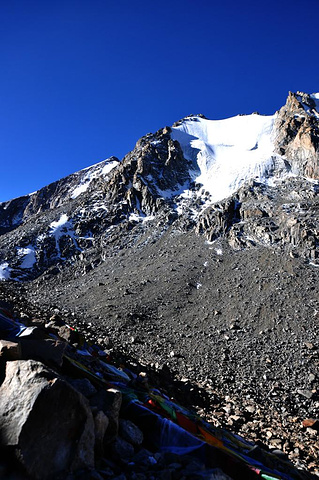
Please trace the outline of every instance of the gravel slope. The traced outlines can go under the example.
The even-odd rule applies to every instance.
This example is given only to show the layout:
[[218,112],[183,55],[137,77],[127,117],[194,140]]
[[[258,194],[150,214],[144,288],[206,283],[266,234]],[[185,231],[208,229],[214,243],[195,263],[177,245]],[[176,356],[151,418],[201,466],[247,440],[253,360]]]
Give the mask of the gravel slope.
[[221,241],[210,244],[192,232],[185,233],[173,226],[164,232],[153,230],[153,239],[144,240],[140,232],[127,237],[120,248],[110,248],[110,254],[104,263],[83,276],[74,266],[61,275],[47,275],[37,281],[37,290],[29,283],[29,298],[36,303],[58,308],[63,311],[95,340],[122,353],[126,358],[135,359],[138,364],[169,380],[180,380],[172,388],[171,394],[178,395],[179,385],[188,385],[189,397],[184,397],[215,423],[224,425],[248,438],[266,443],[269,447],[282,449],[296,464],[318,473],[318,431],[302,427],[301,421],[319,417],[318,380],[319,346],[318,342],[319,286],[319,270],[307,261],[285,255],[269,247],[255,247],[237,252]]

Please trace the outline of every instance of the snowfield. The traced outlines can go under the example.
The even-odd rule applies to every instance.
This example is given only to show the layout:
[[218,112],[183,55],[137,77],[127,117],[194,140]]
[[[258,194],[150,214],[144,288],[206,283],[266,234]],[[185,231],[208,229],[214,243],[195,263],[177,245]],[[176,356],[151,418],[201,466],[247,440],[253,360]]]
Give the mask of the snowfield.
[[221,120],[209,120],[198,117],[190,117],[183,120],[179,126],[172,128],[171,138],[180,142],[185,158],[194,162],[194,167],[198,169],[193,175],[195,181],[203,185],[203,189],[211,194],[211,201],[215,202],[224,199],[237,191],[240,186],[248,180],[254,178],[261,182],[267,182],[267,176],[273,165],[274,159],[274,148],[272,138],[274,123],[276,116],[263,116],[256,114],[239,116]]

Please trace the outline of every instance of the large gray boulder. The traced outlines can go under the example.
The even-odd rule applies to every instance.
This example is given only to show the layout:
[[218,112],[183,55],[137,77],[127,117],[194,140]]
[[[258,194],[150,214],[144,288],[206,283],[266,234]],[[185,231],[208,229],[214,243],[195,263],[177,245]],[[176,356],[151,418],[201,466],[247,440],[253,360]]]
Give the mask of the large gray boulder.
[[7,363],[6,376],[0,390],[0,445],[5,446],[11,446],[16,447],[18,458],[32,477],[43,480],[63,477],[67,472],[94,466],[94,446],[95,438],[93,417],[87,401],[84,396],[74,389],[54,372],[35,360],[20,360]]

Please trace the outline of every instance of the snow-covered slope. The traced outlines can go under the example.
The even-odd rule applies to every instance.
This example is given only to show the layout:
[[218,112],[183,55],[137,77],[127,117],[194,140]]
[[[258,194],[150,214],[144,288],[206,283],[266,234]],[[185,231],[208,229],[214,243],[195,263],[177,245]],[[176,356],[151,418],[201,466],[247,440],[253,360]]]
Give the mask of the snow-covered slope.
[[273,129],[276,116],[263,116],[256,114],[244,116],[238,116],[223,120],[214,121],[199,117],[189,117],[185,119],[177,126],[172,128],[171,138],[180,142],[185,158],[197,162],[199,171],[193,172],[193,177],[196,182],[203,185],[203,188],[211,194],[211,201],[219,201],[233,194],[243,183],[252,178],[256,178],[261,182],[266,182],[269,174],[273,167],[274,161]]

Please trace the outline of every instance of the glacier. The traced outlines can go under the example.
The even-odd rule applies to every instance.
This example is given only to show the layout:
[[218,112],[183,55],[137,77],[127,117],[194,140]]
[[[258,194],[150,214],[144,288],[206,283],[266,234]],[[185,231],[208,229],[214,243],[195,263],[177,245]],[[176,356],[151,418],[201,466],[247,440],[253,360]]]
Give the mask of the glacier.
[[255,179],[263,183],[269,182],[269,173],[272,169],[276,155],[273,140],[276,115],[264,116],[257,114],[237,116],[222,120],[209,120],[197,116],[184,118],[178,126],[172,127],[171,138],[179,142],[185,158],[192,161],[198,167],[192,174],[194,181],[202,186],[202,191],[207,191],[211,195],[210,201],[215,202],[226,198],[234,193],[249,179]]

